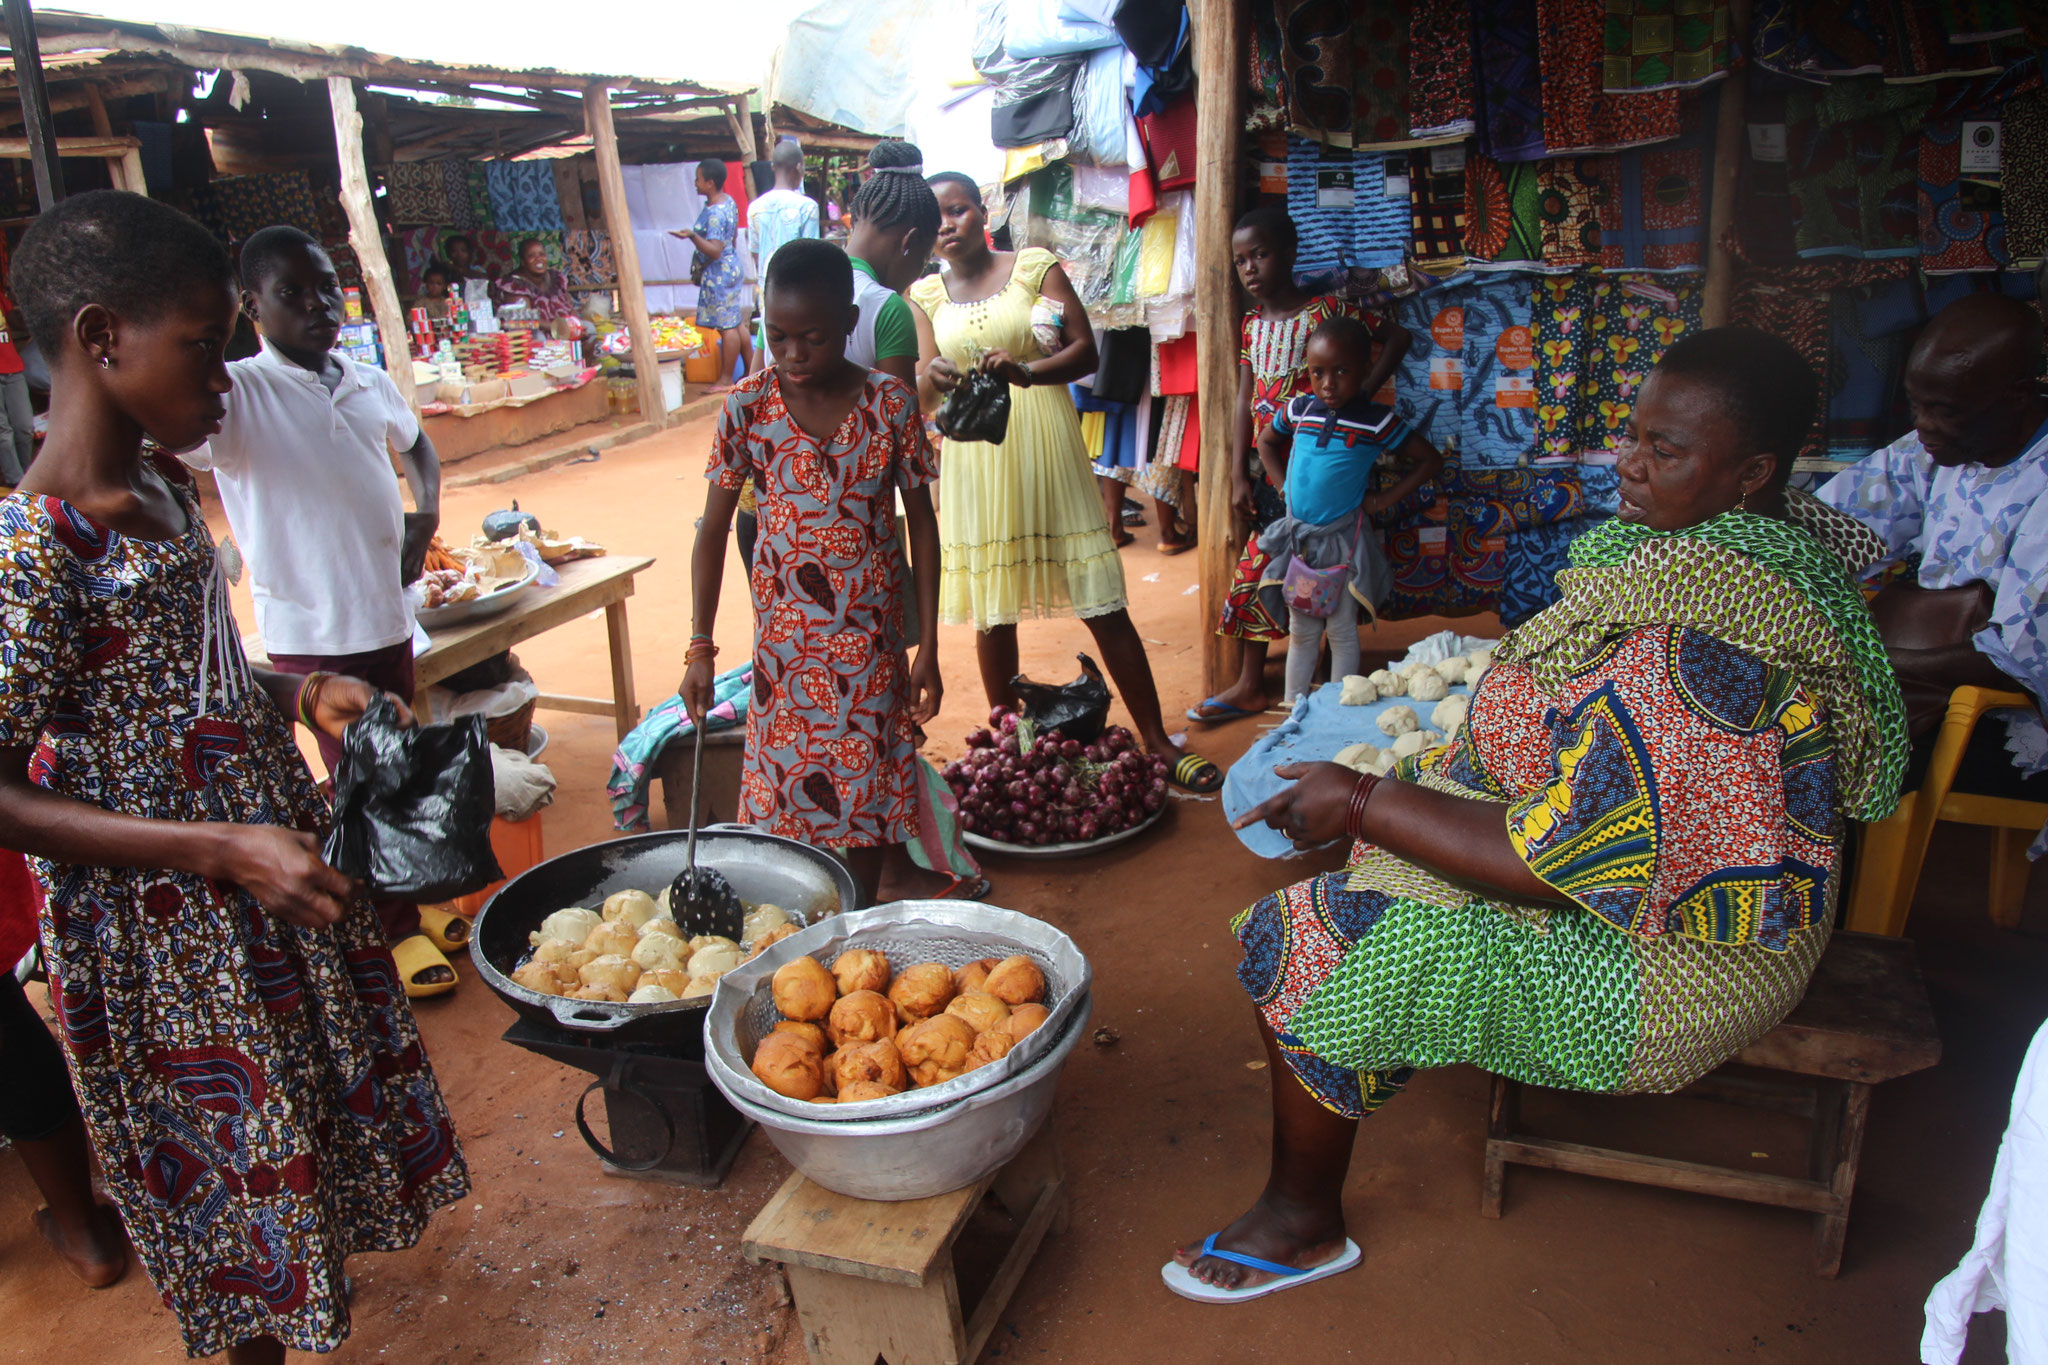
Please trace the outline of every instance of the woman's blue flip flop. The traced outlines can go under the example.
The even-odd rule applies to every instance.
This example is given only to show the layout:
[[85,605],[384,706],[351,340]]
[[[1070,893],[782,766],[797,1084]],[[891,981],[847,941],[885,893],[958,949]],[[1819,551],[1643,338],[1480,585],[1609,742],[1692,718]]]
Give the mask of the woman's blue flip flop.
[[1169,1260],[1162,1268],[1162,1277],[1167,1287],[1180,1296],[1197,1302],[1226,1303],[1255,1299],[1278,1291],[1296,1287],[1352,1269],[1361,1262],[1362,1252],[1356,1243],[1347,1238],[1341,1252],[1331,1260],[1319,1266],[1301,1269],[1217,1248],[1215,1244],[1221,1233],[1212,1233],[1203,1242],[1200,1255],[1215,1257],[1276,1276],[1273,1280],[1252,1287],[1226,1290],[1205,1283],[1175,1261]]

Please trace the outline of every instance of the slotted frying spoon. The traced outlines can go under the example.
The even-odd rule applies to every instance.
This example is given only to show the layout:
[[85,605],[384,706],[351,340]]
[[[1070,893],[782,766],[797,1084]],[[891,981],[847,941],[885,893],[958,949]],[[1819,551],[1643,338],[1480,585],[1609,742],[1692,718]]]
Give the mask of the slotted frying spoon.
[[669,893],[670,911],[685,939],[706,935],[722,936],[738,944],[744,932],[744,910],[740,898],[725,877],[713,868],[697,868],[696,857],[700,808],[699,801],[703,759],[703,725],[693,726],[695,732],[690,799],[690,820],[686,869],[674,880]]

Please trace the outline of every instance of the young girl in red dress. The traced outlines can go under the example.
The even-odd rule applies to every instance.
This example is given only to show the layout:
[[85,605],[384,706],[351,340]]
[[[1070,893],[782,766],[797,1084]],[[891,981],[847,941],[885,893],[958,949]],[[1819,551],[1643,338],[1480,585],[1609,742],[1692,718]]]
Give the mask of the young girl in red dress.
[[[857,320],[850,258],[836,245],[802,238],[777,250],[764,279],[764,327],[774,364],[733,388],[721,415],[707,474],[713,482],[691,560],[695,625],[680,695],[697,724],[712,703],[715,647],[710,641],[719,601],[728,530],[745,480],[754,480],[760,525],[749,576],[755,616],[754,691],[748,718],[739,818],[774,833],[845,852],[868,898],[878,893],[884,849],[918,837],[916,727],[937,713],[942,689],[936,657],[939,539],[928,486],[936,473],[915,394],[903,381],[847,361],[845,347]],[[920,627],[914,663],[906,658],[906,607],[898,587],[904,550],[894,533],[897,490],[903,494]]]

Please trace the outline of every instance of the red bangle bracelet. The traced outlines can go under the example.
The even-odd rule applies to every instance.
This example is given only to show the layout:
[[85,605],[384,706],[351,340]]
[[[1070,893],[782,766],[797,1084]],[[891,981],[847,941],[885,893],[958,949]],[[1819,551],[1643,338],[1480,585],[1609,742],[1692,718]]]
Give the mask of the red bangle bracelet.
[[1353,839],[1362,838],[1365,811],[1371,795],[1382,779],[1377,774],[1363,773],[1360,777],[1348,804],[1345,825],[1346,834]]

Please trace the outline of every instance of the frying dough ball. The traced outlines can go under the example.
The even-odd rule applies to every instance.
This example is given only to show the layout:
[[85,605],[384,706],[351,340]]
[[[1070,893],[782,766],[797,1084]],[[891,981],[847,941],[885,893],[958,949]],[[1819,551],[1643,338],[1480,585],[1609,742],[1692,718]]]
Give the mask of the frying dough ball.
[[781,966],[773,975],[771,989],[776,1008],[785,1018],[810,1022],[825,1020],[837,996],[836,987],[829,972],[812,957],[800,956]]
[[689,977],[684,988],[679,994],[679,999],[687,1000],[711,996],[716,989],[717,979],[705,977]]
[[835,1046],[841,1047],[891,1038],[898,1032],[895,1006],[884,996],[873,990],[859,990],[843,996],[831,1006],[828,1018],[827,1029]]
[[888,1098],[901,1092],[878,1082],[868,1081],[857,1081],[848,1085],[838,1093],[837,1103],[851,1103]]
[[687,947],[675,920],[656,916],[641,926],[642,938],[659,935],[675,939],[680,946]]
[[1435,702],[1443,700],[1448,694],[1448,685],[1442,676],[1431,669],[1420,673],[1410,682],[1409,695],[1419,702]]
[[627,957],[607,954],[593,959],[581,967],[579,975],[584,986],[597,986],[617,991],[622,998],[637,986],[642,970]]
[[797,925],[785,923],[765,932],[760,936],[752,940],[747,960],[751,960],[775,944],[797,932]]
[[914,1086],[925,1087],[953,1079],[967,1070],[967,1060],[975,1041],[975,1031],[966,1021],[955,1016],[942,1014],[917,1022],[897,1036],[897,1047]]
[[811,1045],[821,1056],[833,1050],[823,1028],[816,1024],[796,1021],[784,1020],[773,1025],[773,1032],[785,1033]]
[[687,959],[687,947],[680,938],[657,933],[650,933],[643,936],[634,946],[628,956],[644,970],[674,970],[682,968]]
[[528,965],[542,964],[553,973],[561,989],[554,993],[575,988],[581,984],[579,969],[592,955],[577,945],[559,939],[551,939],[540,944]]
[[727,940],[701,948],[692,953],[687,960],[687,969],[692,977],[716,978],[738,967],[742,960],[741,951]]
[[1007,1055],[1014,1045],[1014,1041],[1005,1029],[1000,1027],[978,1034],[968,1056],[967,1070],[975,1070]]
[[827,1063],[832,1069],[836,1092],[843,1093],[850,1087],[863,1081],[877,1083],[900,1092],[908,1083],[905,1063],[895,1042],[884,1039],[843,1048],[831,1055]]
[[816,1052],[801,1041],[784,1034],[771,1033],[757,1046],[751,1065],[752,1072],[762,1083],[778,1094],[794,1099],[807,1100],[815,1098],[823,1089],[822,1061]]
[[582,946],[602,956],[607,955],[630,956],[638,942],[639,934],[631,925],[622,922],[602,923],[585,938]]
[[1049,1010],[1041,1004],[1025,1004],[1014,1009],[1006,1022],[1007,1030],[1015,1042],[1020,1042],[1044,1023],[1049,1016]]
[[1019,955],[1007,958],[990,972],[986,987],[988,992],[1012,1007],[1042,1000],[1046,989],[1043,973],[1030,958]]
[[1368,675],[1346,675],[1341,682],[1340,703],[1349,706],[1371,704],[1379,699],[1379,690]]
[[943,1011],[956,992],[952,970],[938,962],[927,962],[912,966],[896,976],[888,991],[889,998],[895,1004],[904,1023],[911,1023],[928,1018]]
[[882,953],[856,948],[843,951],[831,964],[831,971],[843,996],[857,992],[882,992],[887,990],[893,974],[888,959]]
[[988,974],[1000,961],[993,958],[983,958],[965,964],[954,973],[956,994],[962,994],[984,991]]
[[1431,714],[1430,720],[1433,727],[1448,735],[1454,735],[1464,723],[1469,713],[1470,699],[1466,694],[1457,694],[1446,698],[1435,707]]
[[690,979],[686,971],[677,969],[657,969],[644,971],[639,981],[639,986],[657,985],[670,992],[678,998],[682,998],[686,990]]
[[1378,756],[1380,751],[1374,746],[1365,742],[1348,746],[1336,754],[1334,762],[1361,772],[1369,771],[1369,766]]
[[744,915],[742,939],[746,943],[756,943],[763,935],[776,928],[790,923],[790,917],[781,907],[763,902]]
[[511,979],[516,984],[541,994],[551,996],[563,995],[563,986],[552,965],[535,958],[513,972]]
[[653,898],[642,890],[627,890],[610,895],[603,903],[602,918],[608,922],[627,922],[637,930],[649,921],[657,917],[658,908]]
[[986,992],[971,992],[957,996],[947,1007],[945,1013],[961,1018],[967,1022],[979,1033],[999,1026],[1008,1017],[1010,1010],[1005,1002]]
[[615,987],[600,985],[585,985],[569,993],[569,998],[614,1003],[625,1003],[628,993]]
[[1386,734],[1397,738],[1420,728],[1420,720],[1416,711],[1410,706],[1394,706],[1378,717],[1377,726]]
[[1369,681],[1374,685],[1380,698],[1404,695],[1406,690],[1406,681],[1388,669],[1380,669],[1369,675]]
[[543,920],[539,930],[529,935],[530,942],[537,946],[546,940],[559,940],[580,945],[601,922],[600,916],[589,909],[571,907],[551,913]]
[[1469,655],[1459,654],[1442,661],[1432,667],[1448,683],[1455,685],[1464,681],[1470,669],[1471,661]]
[[688,940],[689,951],[693,954],[707,947],[723,945],[737,950],[740,945],[730,938],[718,935],[699,935]]
[[679,997],[672,991],[662,986],[650,983],[638,985],[628,997],[627,1003],[638,1004],[664,1003],[676,1001]]

